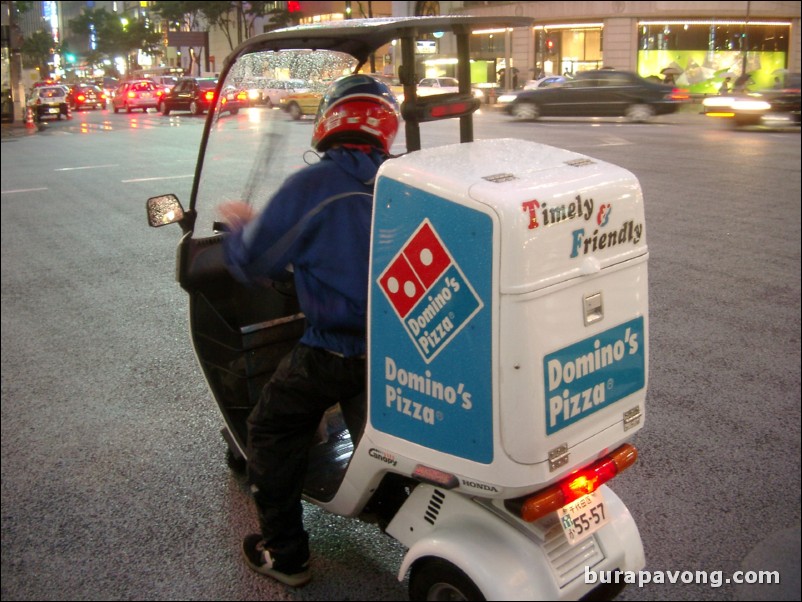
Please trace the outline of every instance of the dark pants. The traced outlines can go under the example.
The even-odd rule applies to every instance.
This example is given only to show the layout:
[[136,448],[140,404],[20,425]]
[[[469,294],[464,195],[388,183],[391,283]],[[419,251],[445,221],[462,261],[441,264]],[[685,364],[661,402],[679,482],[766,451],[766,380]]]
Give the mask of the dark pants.
[[248,473],[254,492],[261,531],[267,548],[272,552],[275,559],[290,566],[305,562],[309,557],[308,536],[303,526],[303,512],[301,500],[310,446],[325,411],[338,402],[345,404],[361,401],[365,386],[365,358],[344,358],[322,350],[299,344],[281,362],[248,419]]

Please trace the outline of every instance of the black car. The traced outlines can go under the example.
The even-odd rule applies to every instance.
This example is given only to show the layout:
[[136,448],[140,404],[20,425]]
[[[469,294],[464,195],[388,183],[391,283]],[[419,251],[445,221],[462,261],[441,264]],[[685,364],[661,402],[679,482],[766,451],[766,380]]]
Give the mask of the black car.
[[[201,115],[209,110],[215,101],[215,92],[218,80],[214,78],[185,77],[178,80],[170,92],[163,95],[159,102],[159,111],[164,115],[168,115],[173,111],[188,111],[194,115]],[[237,114],[240,107],[247,103],[247,96],[245,92],[239,93],[227,89],[221,107],[221,112],[228,112],[233,115]]]
[[71,92],[69,96],[69,100],[72,110],[97,109],[102,109],[106,107],[106,96],[99,86],[93,85],[75,85],[71,87]]
[[601,117],[605,116],[624,117],[636,122],[646,121],[656,115],[669,114],[677,111],[683,98],[687,98],[687,92],[668,85],[648,81],[635,73],[610,69],[579,72],[574,78],[548,87],[522,91],[515,94],[500,97],[499,102],[503,104],[505,112],[519,119],[533,120],[542,116]]
[[737,127],[741,126],[760,125],[772,121],[782,120],[799,126],[801,121],[800,115],[802,74],[798,73],[786,74],[781,87],[737,98],[733,102],[731,106],[733,113],[733,124]]

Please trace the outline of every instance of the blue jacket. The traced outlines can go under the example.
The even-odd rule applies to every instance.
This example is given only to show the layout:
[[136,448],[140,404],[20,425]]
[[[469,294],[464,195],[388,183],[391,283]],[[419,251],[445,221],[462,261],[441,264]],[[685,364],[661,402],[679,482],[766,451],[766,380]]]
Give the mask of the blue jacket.
[[307,327],[301,341],[309,346],[327,349],[349,357],[363,355],[366,350],[366,336],[369,250],[374,181],[378,169],[385,157],[377,151],[369,153],[345,148],[328,150],[319,163],[306,167],[288,178],[257,217],[240,230],[231,233],[225,239],[225,252],[228,268],[234,277],[243,283],[258,284],[267,279],[284,280],[294,277],[299,304],[307,319]]

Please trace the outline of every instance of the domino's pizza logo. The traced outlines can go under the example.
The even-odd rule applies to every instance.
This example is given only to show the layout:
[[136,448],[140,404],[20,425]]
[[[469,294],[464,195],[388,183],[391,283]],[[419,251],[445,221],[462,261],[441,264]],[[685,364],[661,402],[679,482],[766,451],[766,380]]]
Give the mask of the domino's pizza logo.
[[378,279],[378,283],[396,314],[424,361],[428,364],[444,349],[483,307],[483,303],[427,218],[405,243]]

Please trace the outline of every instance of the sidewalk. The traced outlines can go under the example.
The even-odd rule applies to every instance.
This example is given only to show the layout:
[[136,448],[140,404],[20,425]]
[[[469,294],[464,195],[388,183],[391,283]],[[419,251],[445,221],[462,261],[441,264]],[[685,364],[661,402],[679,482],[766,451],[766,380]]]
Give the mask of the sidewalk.
[[17,121],[13,123],[2,123],[2,139],[14,138],[21,137],[37,133],[40,129],[34,123],[34,127],[29,127],[23,122]]

